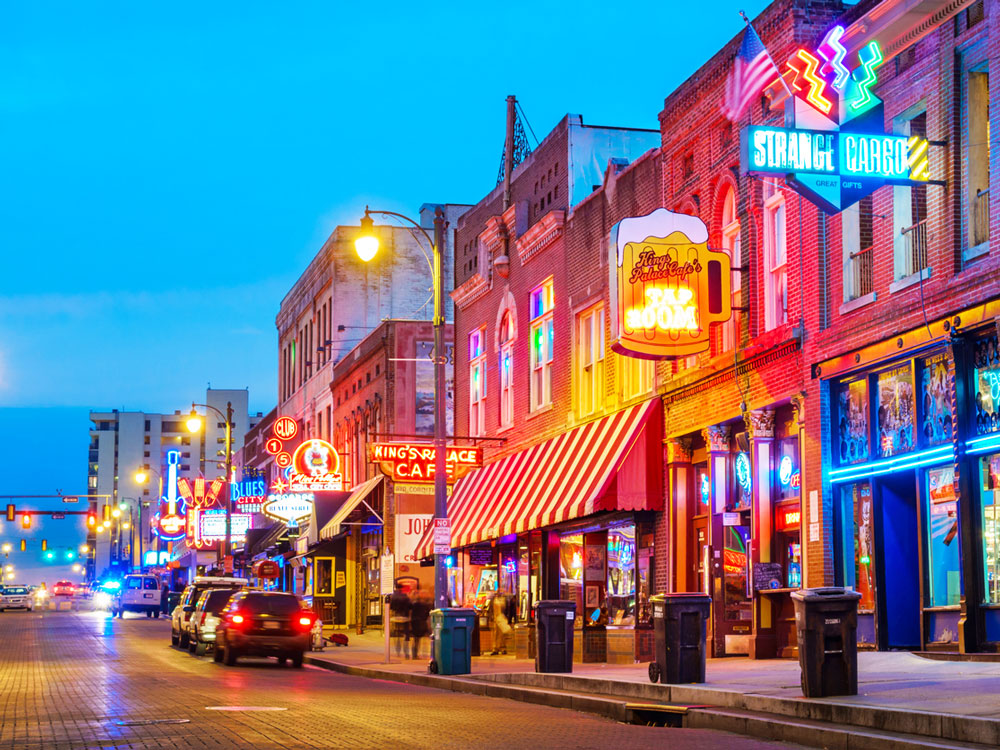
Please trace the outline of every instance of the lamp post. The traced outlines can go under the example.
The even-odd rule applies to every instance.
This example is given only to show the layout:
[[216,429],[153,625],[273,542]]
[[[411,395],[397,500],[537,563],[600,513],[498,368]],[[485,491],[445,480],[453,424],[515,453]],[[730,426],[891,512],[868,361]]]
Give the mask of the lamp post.
[[[434,417],[435,479],[434,483],[435,519],[447,520],[447,486],[445,445],[446,441],[445,368],[446,359],[444,333],[443,291],[444,285],[444,268],[442,258],[444,234],[447,225],[442,208],[438,206],[435,210],[433,241],[419,223],[404,215],[391,211],[371,210],[366,207],[364,216],[361,220],[361,233],[355,243],[357,253],[364,262],[370,261],[377,253],[379,244],[374,232],[374,222],[370,214],[393,216],[412,224],[427,240],[433,250],[433,263],[429,263],[433,284],[434,372],[435,393],[434,404]],[[448,607],[446,554],[434,554],[435,578],[435,604],[437,608]]]
[[225,512],[225,531],[224,546],[218,550],[217,560],[223,564],[223,573],[231,573],[231,570],[226,570],[226,561],[231,553],[232,507],[231,495],[232,449],[232,426],[233,410],[231,400],[227,403],[225,415],[216,407],[206,404],[192,404],[192,410],[186,424],[190,432],[197,432],[201,429],[202,423],[201,417],[195,412],[195,407],[202,407],[212,411],[225,421],[225,475],[226,489]]

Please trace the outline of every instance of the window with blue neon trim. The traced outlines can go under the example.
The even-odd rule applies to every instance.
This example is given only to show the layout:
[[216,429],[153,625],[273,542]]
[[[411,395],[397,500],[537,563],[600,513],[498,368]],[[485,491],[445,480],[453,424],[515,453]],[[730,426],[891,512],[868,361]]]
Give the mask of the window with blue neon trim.
[[975,430],[978,436],[1000,431],[1000,350],[998,350],[998,338],[996,334],[982,338],[975,342],[973,350],[973,391],[975,402]]

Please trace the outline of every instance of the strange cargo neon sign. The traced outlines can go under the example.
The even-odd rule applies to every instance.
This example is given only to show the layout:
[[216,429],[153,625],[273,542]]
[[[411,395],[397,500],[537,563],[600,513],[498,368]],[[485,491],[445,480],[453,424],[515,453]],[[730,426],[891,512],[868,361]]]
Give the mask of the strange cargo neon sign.
[[837,213],[885,185],[919,185],[928,183],[928,141],[919,135],[884,133],[884,103],[870,91],[877,80],[875,70],[883,61],[878,42],[872,41],[858,52],[858,66],[852,73],[843,63],[847,52],[840,41],[845,29],[836,25],[826,36],[817,50],[818,57],[801,48],[786,64],[787,70],[783,77],[793,95],[786,103],[785,119],[791,127],[749,126],[741,132],[741,162],[744,173],[784,177],[788,186],[827,213]]

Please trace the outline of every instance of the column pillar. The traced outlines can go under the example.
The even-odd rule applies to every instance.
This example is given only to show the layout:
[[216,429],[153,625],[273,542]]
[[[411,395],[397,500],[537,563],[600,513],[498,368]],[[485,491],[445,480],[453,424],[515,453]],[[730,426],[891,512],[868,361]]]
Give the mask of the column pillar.
[[774,658],[776,654],[776,638],[774,626],[775,604],[768,596],[760,596],[753,592],[752,568],[755,563],[772,562],[773,504],[772,459],[774,435],[774,411],[769,409],[749,412],[747,424],[752,475],[751,498],[751,578],[749,582],[753,598],[754,630],[751,639],[750,658]]
[[729,494],[730,427],[726,425],[714,425],[706,428],[703,432],[708,454],[708,472],[711,488],[708,530],[709,538],[709,562],[708,567],[709,591],[712,597],[712,616],[709,626],[709,640],[712,650],[712,657],[725,655],[725,634],[722,627],[724,609],[723,544],[722,514],[725,509]]

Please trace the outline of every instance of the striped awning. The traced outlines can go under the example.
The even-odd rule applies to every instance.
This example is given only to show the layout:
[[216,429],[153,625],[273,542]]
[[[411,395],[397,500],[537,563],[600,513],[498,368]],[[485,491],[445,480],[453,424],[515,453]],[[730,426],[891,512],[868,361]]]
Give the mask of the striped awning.
[[361,504],[366,501],[368,497],[383,481],[383,476],[380,474],[356,486],[352,490],[350,496],[322,528],[319,535],[322,540],[330,539],[340,534],[344,523],[354,510]]
[[[451,520],[451,546],[456,548],[585,516],[603,510],[629,510],[658,509],[662,507],[662,493],[619,491],[612,499],[605,496],[623,465],[634,452],[638,458],[632,472],[646,474],[645,446],[640,439],[651,416],[659,409],[661,399],[655,398],[572,429],[556,437],[493,462],[459,480],[448,502],[448,515]],[[415,554],[418,559],[431,556],[433,549],[431,525],[416,547]]]

